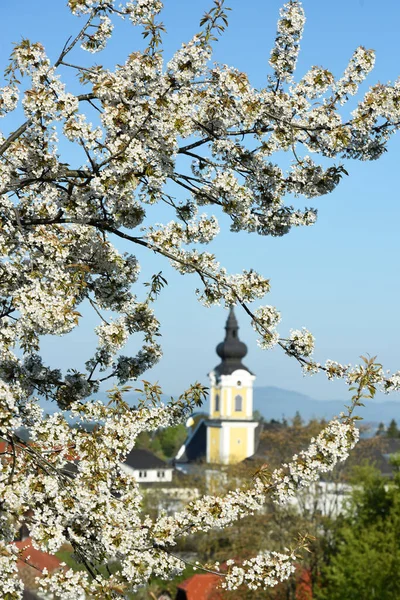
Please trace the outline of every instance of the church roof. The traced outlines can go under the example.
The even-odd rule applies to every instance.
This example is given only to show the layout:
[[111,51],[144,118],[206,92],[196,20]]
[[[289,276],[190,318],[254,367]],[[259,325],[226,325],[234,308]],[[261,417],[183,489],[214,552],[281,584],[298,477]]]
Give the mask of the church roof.
[[184,463],[203,459],[206,457],[207,445],[207,428],[205,419],[201,419],[187,439],[184,443],[184,451],[179,452],[176,459],[176,463]]
[[242,363],[242,359],[247,355],[247,345],[240,341],[238,334],[239,326],[234,311],[233,307],[231,307],[225,327],[226,332],[224,341],[219,344],[216,348],[216,352],[221,359],[221,362],[214,370],[217,375],[229,375],[238,369],[242,369],[251,373],[251,371]]

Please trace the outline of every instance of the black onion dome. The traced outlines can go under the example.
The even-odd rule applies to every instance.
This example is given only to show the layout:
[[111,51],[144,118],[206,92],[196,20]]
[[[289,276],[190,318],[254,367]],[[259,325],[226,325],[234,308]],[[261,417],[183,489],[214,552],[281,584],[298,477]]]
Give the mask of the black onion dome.
[[233,308],[231,308],[225,327],[226,332],[224,341],[219,344],[216,348],[216,352],[221,359],[221,363],[215,368],[216,375],[227,375],[232,374],[235,370],[242,369],[250,372],[248,368],[242,364],[242,359],[247,355],[247,346],[239,340],[238,333],[239,326],[235,316]]

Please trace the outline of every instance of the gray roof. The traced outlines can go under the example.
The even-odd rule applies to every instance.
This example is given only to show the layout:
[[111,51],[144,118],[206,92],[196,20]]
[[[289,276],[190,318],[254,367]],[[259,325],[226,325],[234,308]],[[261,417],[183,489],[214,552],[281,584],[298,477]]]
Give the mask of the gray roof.
[[148,450],[144,449],[138,449],[134,448],[128,455],[124,463],[133,469],[166,469],[170,468],[166,462],[156,456]]
[[188,462],[204,460],[206,456],[207,444],[207,435],[206,420],[201,418],[191,435],[186,440],[184,444],[185,446],[185,451],[175,463],[186,463]]

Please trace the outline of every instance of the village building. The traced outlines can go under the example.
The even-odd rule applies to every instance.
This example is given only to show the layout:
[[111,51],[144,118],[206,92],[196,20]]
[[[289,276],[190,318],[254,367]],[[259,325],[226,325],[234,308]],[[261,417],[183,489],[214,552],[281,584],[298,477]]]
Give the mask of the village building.
[[189,486],[185,475],[178,471],[148,450],[134,448],[128,455],[121,466],[124,471],[133,476],[139,484],[143,491],[143,496],[146,504],[147,510],[153,511],[158,514],[162,511],[171,515],[180,510],[190,501],[196,499],[199,495],[199,490],[193,483]]
[[[198,573],[183,581],[178,585],[175,600],[220,600],[229,598],[229,593],[224,593],[221,584],[223,580],[223,576],[212,573]],[[299,565],[296,573],[295,586],[296,600],[313,600],[311,578],[309,570],[303,568]],[[161,596],[158,600],[162,600]],[[250,595],[245,597],[251,597]]]
[[23,600],[41,600],[42,598],[38,591],[38,584],[37,579],[41,577],[44,569],[51,573],[65,568],[57,557],[37,549],[33,546],[31,538],[27,537],[25,539],[13,542],[20,553],[17,562],[18,573],[24,585]]
[[239,328],[233,308],[231,307],[225,328],[225,339],[217,346],[216,351],[222,361],[209,373],[210,383],[210,405],[208,418],[200,420],[176,456],[177,463],[185,463],[193,461],[205,460],[208,464],[235,464],[253,455],[255,451],[256,430],[259,424],[253,417],[253,383],[256,376],[241,362],[247,353],[247,347],[239,338],[238,332]]
[[179,584],[175,600],[218,600],[222,598],[220,587],[222,579],[220,576],[211,573],[196,574]]
[[124,471],[134,476],[139,484],[164,483],[168,483],[172,482],[173,467],[169,466],[166,462],[156,456],[151,452],[149,450],[133,448],[126,458],[124,462],[121,466]]

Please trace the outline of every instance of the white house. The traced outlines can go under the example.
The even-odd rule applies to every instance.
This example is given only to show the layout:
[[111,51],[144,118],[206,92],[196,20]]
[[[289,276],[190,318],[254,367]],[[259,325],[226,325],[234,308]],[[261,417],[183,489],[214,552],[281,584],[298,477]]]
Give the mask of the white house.
[[172,476],[173,468],[149,451],[144,449],[138,449],[134,448],[128,455],[122,467],[126,472],[134,476],[137,481],[144,484],[151,483],[163,483],[172,481]]

